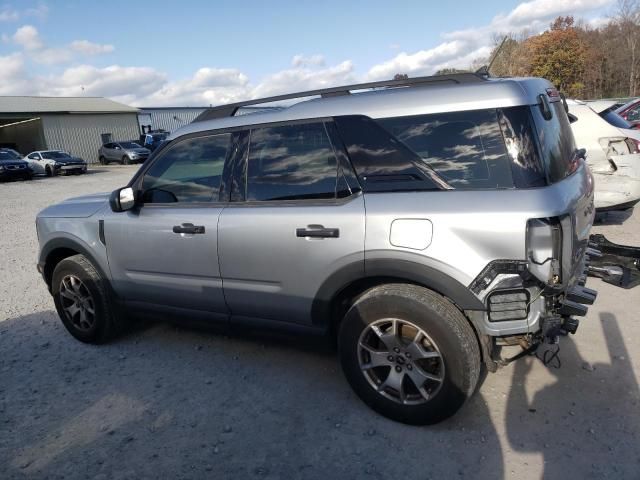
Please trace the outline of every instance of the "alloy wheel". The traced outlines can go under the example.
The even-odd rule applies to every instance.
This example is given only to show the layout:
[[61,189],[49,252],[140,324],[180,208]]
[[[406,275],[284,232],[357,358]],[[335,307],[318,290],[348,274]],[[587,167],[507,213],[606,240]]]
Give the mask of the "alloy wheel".
[[371,386],[379,393],[385,397],[403,405],[418,405],[429,401],[439,392],[445,377],[445,367],[442,355],[436,344],[423,329],[408,321],[394,318],[388,318],[374,321],[366,327],[359,338],[358,347],[359,364],[363,374]]
[[96,320],[95,309],[95,304],[92,296],[88,289],[76,275],[67,275],[62,280],[60,284],[59,295],[63,310],[68,320],[78,329],[82,331],[87,331],[92,328]]

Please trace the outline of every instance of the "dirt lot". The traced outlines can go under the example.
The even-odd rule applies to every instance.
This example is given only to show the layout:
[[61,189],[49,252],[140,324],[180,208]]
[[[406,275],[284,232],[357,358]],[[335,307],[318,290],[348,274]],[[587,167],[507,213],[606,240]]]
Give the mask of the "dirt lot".
[[[455,418],[431,428],[406,427],[376,415],[354,396],[342,375],[332,350],[301,338],[267,339],[258,336],[234,336],[161,324],[145,324],[115,343],[98,347],[81,344],[66,333],[53,310],[53,302],[35,268],[37,244],[33,218],[41,208],[70,196],[111,190],[126,183],[136,167],[108,167],[80,177],[44,179],[0,185],[0,478],[384,478],[640,478],[640,327],[640,289],[622,291],[594,279],[588,284],[599,291],[598,300],[582,323],[577,335],[561,341],[562,369],[550,369],[530,357],[488,376],[475,398]],[[632,215],[611,215],[596,230],[607,234],[613,241],[640,244],[640,211]]]

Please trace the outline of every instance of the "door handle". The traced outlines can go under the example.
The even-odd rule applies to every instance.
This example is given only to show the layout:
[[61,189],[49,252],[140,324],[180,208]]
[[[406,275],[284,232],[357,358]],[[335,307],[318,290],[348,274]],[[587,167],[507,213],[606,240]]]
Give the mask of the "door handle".
[[309,225],[308,228],[296,228],[296,236],[304,238],[308,237],[315,238],[339,238],[339,228],[325,228],[321,225]]
[[205,226],[197,226],[191,223],[184,223],[178,226],[173,226],[173,233],[184,234],[205,234]]

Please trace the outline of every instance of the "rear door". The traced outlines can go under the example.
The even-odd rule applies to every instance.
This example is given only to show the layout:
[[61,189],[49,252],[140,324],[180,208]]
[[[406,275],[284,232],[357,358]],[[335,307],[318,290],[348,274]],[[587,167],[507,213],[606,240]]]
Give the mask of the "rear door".
[[364,246],[365,220],[364,199],[353,181],[342,153],[336,151],[329,135],[333,130],[329,120],[254,128],[248,133],[238,155],[231,194],[232,200],[219,217],[219,257],[225,297],[234,319],[250,317],[275,321],[310,324],[314,299],[323,283],[334,273],[343,268],[364,271]]
[[231,133],[212,135],[204,135],[177,141],[160,154],[144,173],[136,186],[141,196],[141,205],[130,211],[110,214],[105,219],[105,239],[114,288],[120,297],[141,306],[167,306],[187,310],[196,310],[226,316],[228,312],[223,295],[217,253],[217,228],[219,215],[225,204],[219,201],[223,170],[230,143]]

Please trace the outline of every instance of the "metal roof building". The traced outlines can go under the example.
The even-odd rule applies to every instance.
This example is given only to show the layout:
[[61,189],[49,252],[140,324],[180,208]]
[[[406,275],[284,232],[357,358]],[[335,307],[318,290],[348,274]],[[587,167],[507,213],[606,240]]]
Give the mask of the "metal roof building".
[[98,150],[104,141],[119,140],[137,140],[140,133],[137,117],[138,109],[102,97],[58,97],[0,96],[0,147],[11,147],[26,155],[33,150],[56,149],[65,150],[92,163],[98,162]]

